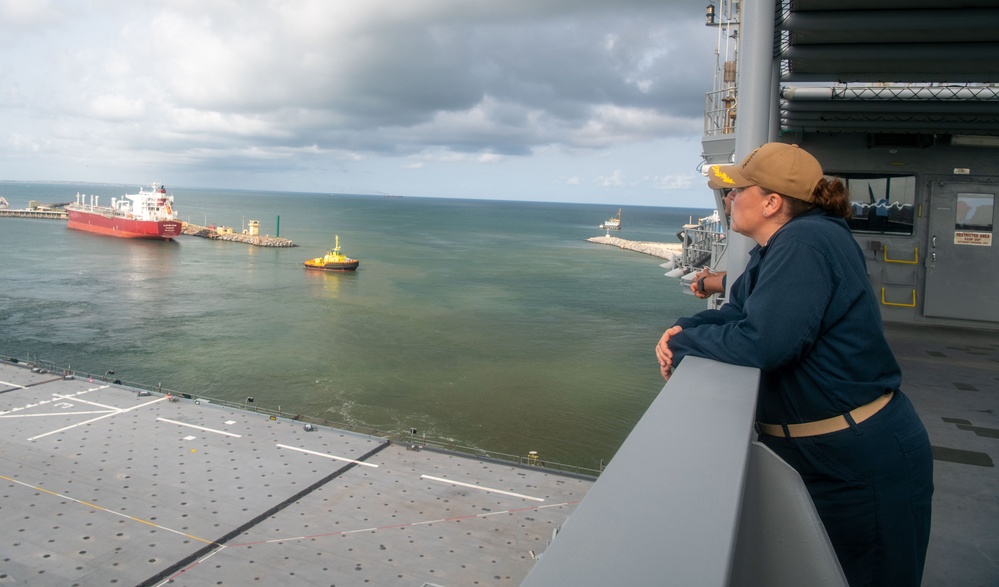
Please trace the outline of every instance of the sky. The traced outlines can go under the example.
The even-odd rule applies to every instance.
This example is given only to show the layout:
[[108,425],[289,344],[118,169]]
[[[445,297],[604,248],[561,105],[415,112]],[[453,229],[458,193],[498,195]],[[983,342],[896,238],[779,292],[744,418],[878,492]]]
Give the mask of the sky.
[[0,180],[97,182],[259,190],[523,200],[711,208],[714,200],[699,171],[704,96],[711,88],[716,32],[704,25],[704,4],[680,0],[129,0],[0,0]]

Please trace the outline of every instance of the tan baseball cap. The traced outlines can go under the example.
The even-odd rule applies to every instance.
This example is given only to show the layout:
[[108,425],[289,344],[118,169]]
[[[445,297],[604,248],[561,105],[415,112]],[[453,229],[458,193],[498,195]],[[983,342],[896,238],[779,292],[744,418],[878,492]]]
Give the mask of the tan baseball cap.
[[737,165],[724,165],[710,167],[708,186],[714,189],[726,189],[743,188],[756,185],[769,191],[808,202],[812,202],[814,189],[824,175],[820,164],[813,156],[796,145],[777,142],[772,142],[763,145],[752,152]]

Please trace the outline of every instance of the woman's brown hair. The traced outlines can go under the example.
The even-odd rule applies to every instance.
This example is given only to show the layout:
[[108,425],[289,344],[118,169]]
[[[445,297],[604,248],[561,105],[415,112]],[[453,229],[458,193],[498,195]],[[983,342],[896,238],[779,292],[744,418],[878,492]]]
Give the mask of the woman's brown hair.
[[829,215],[849,218],[851,214],[851,206],[848,192],[844,184],[837,178],[830,182],[824,176],[818,183],[813,193],[814,202],[807,202],[795,198],[782,196],[784,203],[787,206],[791,219],[809,211],[816,207],[822,208]]

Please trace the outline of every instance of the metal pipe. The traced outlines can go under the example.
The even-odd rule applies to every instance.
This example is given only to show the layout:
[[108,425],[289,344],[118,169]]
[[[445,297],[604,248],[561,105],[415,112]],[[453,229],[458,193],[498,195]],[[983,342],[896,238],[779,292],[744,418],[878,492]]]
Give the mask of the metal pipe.
[[999,108],[995,102],[932,102],[924,101],[920,102],[878,101],[859,102],[806,101],[804,102],[787,102],[782,105],[783,112],[804,113],[812,112],[839,115],[846,113],[861,116],[871,113],[886,114],[897,114],[936,116],[975,116],[994,117],[999,116]]
[[777,29],[794,32],[801,31],[835,31],[839,33],[854,31],[869,31],[876,34],[888,31],[902,31],[925,30],[937,32],[945,31],[956,31],[963,32],[983,29],[994,30],[994,23],[999,21],[999,10],[992,8],[981,8],[970,10],[948,9],[901,10],[823,11],[792,11],[779,25]]
[[[842,86],[812,87],[786,86],[781,89],[781,97],[788,100],[803,101],[829,100],[848,101],[852,100],[875,101],[926,101],[943,102],[948,101],[961,102],[970,100],[975,101],[999,101],[999,87],[987,86],[971,87],[935,86],[913,87],[896,86],[855,88]],[[993,110],[996,106],[990,105]]]
[[950,133],[955,132],[976,132],[980,134],[999,132],[999,122],[984,123],[980,121],[955,121],[899,120],[895,121],[877,120],[830,120],[826,121],[813,118],[784,117],[781,124],[788,130],[805,130],[824,131],[837,130],[861,132],[867,131],[890,130],[913,133],[922,132]]
[[922,67],[918,62],[914,64],[907,64],[898,60],[888,69],[879,69],[875,71],[876,65],[872,63],[865,63],[866,71],[827,71],[834,68],[829,63],[826,71],[816,72],[811,71],[803,72],[793,70],[786,73],[781,80],[787,82],[814,82],[827,83],[834,81],[841,83],[861,83],[868,84],[884,82],[886,78],[898,83],[937,83],[948,84],[956,82],[965,83],[996,83],[995,62],[984,63],[979,61],[967,62],[951,61],[932,63],[923,62]]
[[[776,136],[778,120],[775,115],[778,71],[778,61],[774,59],[775,21],[776,7],[775,0],[743,3],[741,51],[738,68],[739,82],[739,121],[735,144],[735,161],[740,161],[753,150]],[[731,286],[744,271],[748,260],[748,253],[756,243],[747,237],[731,232],[729,238],[727,291],[726,298],[730,297]]]
[[953,61],[965,65],[976,62],[980,63],[988,70],[994,70],[996,61],[999,57],[999,43],[979,42],[961,43],[957,42],[929,43],[904,43],[882,44],[870,43],[842,45],[836,44],[792,45],[780,51],[780,58],[794,60],[807,60],[821,62],[834,62],[848,60],[861,60],[865,62],[874,62],[882,60],[899,61],[911,63],[915,61]]

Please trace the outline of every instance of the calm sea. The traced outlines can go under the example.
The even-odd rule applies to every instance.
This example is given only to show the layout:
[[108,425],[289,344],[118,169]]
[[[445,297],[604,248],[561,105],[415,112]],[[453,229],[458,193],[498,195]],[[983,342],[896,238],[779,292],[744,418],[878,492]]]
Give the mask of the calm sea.
[[[184,221],[242,227],[251,219],[260,220],[262,233],[287,237],[300,246],[278,250],[184,236],[174,242],[129,241],[68,230],[65,221],[0,218],[0,355],[43,360],[96,374],[112,369],[120,380],[235,401],[253,397],[258,406],[394,431],[411,431],[463,445],[515,454],[536,450],[544,458],[594,468],[611,457],[662,387],[652,350],[660,334],[676,317],[703,309],[703,303],[681,292],[677,280],[664,277],[657,258],[584,241],[603,233],[596,225],[617,212],[617,206],[168,188]],[[707,215],[705,210],[624,206],[622,239],[670,242],[690,216]],[[77,192],[100,195],[102,204],[138,187],[6,183],[0,189],[13,208],[24,208],[30,199],[47,204],[73,201]],[[361,260],[357,273],[329,274],[304,270],[302,261],[324,253],[338,233],[344,253]]]

